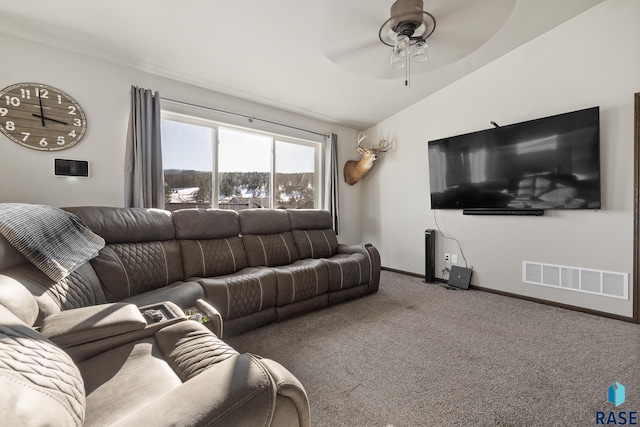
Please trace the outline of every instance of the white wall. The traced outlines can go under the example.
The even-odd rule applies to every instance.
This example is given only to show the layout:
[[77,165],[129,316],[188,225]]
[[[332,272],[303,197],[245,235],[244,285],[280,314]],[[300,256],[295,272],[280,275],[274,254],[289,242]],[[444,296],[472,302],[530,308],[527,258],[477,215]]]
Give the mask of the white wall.
[[[434,211],[442,232],[459,240],[469,264],[474,268],[472,283],[484,287],[632,317],[632,297],[626,301],[522,283],[522,260],[628,273],[631,284],[633,245],[633,95],[640,90],[640,27],[636,24],[640,13],[640,2],[633,0],[608,0],[375,126],[369,133],[380,136],[391,135],[396,147],[377,162],[377,171],[366,181],[363,199],[363,239],[380,247],[383,266],[424,275],[424,229],[435,228]],[[430,210],[427,147],[427,141],[488,128],[492,120],[500,124],[509,124],[584,108],[601,106],[601,160],[603,209],[599,211],[549,211],[542,217],[464,216],[461,211]],[[442,255],[446,252],[461,254],[456,244],[439,236],[437,242],[437,272],[442,269]]]
[[[334,132],[338,134],[340,163],[355,156],[356,130],[272,108],[111,63],[0,33],[2,52],[0,59],[0,87],[21,82],[37,82],[57,87],[74,97],[84,109],[88,120],[88,130],[83,140],[71,148],[56,152],[42,152],[22,147],[0,134],[0,202],[42,203],[57,206],[95,205],[122,206],[124,202],[124,153],[128,122],[131,84],[159,91],[162,97],[245,114],[323,133]],[[360,193],[342,182],[341,197],[341,241],[350,243],[361,242],[360,213]],[[58,178],[53,176],[53,158],[89,159],[91,177],[87,179],[73,178]],[[240,121],[230,116],[219,116],[220,120],[284,134],[289,132],[286,128],[262,126],[258,121],[252,125],[246,120]]]

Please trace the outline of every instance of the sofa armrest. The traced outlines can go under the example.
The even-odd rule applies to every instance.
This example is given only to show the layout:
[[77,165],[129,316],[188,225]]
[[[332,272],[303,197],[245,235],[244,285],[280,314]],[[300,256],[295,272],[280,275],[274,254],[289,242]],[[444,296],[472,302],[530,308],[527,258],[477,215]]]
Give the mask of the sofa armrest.
[[140,310],[145,308],[126,303],[112,303],[67,310],[48,316],[44,321],[41,333],[63,349],[77,363],[121,345],[137,340],[152,336],[159,330],[169,325],[186,320],[182,310],[174,304],[169,302],[165,302],[161,304],[171,314],[167,318],[155,323],[148,323]]
[[241,354],[214,365],[142,408],[117,421],[113,426],[149,425],[158,426],[186,425],[229,426],[271,426],[277,403],[274,382],[267,367],[255,356],[248,354]]
[[277,404],[273,419],[273,425],[300,426],[308,426],[310,423],[310,411],[308,398],[304,388],[297,378],[281,365],[273,360],[267,359],[261,359],[262,364],[267,368],[275,383],[278,400],[290,400],[295,407],[296,411],[286,410],[291,405]]
[[347,254],[360,253],[368,257],[368,254],[364,244],[338,244],[338,253],[341,254]]
[[352,245],[342,244],[338,244],[338,253],[343,254],[361,253],[369,259],[371,267],[371,280],[370,278],[368,293],[374,293],[378,291],[381,271],[381,261],[379,252],[376,247],[369,243],[364,244],[350,244]]
[[207,325],[212,332],[219,338],[222,338],[223,332],[223,320],[222,316],[218,310],[206,301],[202,299],[198,299],[195,306],[209,318],[209,322],[207,322]]
[[379,252],[377,248],[371,244],[367,242],[364,246],[367,251],[369,257],[371,262],[371,279],[369,285],[369,293],[373,293],[378,291],[381,273],[382,266],[381,265],[381,260]]
[[102,339],[109,337],[143,329],[148,325],[137,306],[132,304],[120,303],[110,303],[67,310],[53,314],[44,319],[41,332],[46,337],[61,347],[68,347]]

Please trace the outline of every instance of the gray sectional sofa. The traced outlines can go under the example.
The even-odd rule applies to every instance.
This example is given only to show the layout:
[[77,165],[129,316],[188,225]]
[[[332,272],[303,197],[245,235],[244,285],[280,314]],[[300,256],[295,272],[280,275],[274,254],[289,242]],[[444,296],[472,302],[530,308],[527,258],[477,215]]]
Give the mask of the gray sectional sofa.
[[[377,292],[380,275],[380,257],[372,245],[339,245],[328,212],[319,210],[243,210],[189,209],[177,211],[99,207],[65,208],[106,242],[96,257],[81,265],[62,280],[53,280],[35,267],[0,235],[0,387],[6,391],[0,399],[0,425],[240,425],[309,426],[309,405],[303,386],[287,369],[273,361],[249,354],[239,354],[221,339],[225,337],[333,304]],[[189,320],[186,314],[195,308],[203,314],[205,323]]]

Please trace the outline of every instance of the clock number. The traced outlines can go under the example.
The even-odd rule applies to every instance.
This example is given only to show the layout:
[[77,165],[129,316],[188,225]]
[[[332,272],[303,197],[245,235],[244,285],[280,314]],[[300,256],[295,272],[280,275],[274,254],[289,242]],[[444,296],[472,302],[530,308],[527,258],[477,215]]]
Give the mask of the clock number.
[[64,145],[65,143],[64,137],[62,136],[58,136],[57,139],[57,144],[60,145]]
[[62,98],[61,95],[57,95],[58,103],[59,104],[63,103],[62,102]]
[[31,99],[30,94],[30,90],[20,89],[22,98]]
[[23,142],[27,142],[26,141],[31,134],[28,132],[22,132],[20,133],[25,136],[24,137],[22,140]]
[[38,96],[41,98],[48,98],[48,90],[43,88],[36,88],[36,96]]
[[67,113],[70,115],[76,115],[76,107],[72,106],[69,106],[68,109],[71,110]]
[[0,108],[0,116],[4,116],[8,113],[8,109],[4,108]]
[[81,119],[76,118],[75,120],[74,118],[74,126],[82,126],[82,122]]
[[15,97],[5,96],[6,100],[6,104],[9,105],[16,107],[20,105],[20,99],[17,97]]
[[39,142],[40,145],[44,147],[48,145],[48,141],[47,143],[46,138],[42,138]]
[[76,133],[75,129],[73,130],[69,133],[67,134],[70,136],[74,138],[76,137]]
[[5,126],[6,130],[11,131],[15,130],[15,123],[11,121],[7,121],[5,124]]

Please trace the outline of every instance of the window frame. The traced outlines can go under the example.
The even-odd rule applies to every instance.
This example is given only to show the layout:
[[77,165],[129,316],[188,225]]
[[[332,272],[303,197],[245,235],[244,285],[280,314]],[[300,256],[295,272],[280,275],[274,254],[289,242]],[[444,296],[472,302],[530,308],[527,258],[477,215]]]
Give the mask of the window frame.
[[318,209],[324,209],[324,203],[325,183],[324,176],[326,172],[324,162],[325,142],[314,141],[267,131],[263,131],[188,114],[179,113],[162,109],[161,114],[161,119],[199,126],[206,127],[211,130],[212,176],[211,208],[219,208],[219,189],[220,185],[219,172],[219,163],[220,129],[222,128],[258,136],[270,138],[270,158],[269,209],[275,209],[276,197],[275,183],[276,179],[276,146],[277,142],[289,143],[313,148],[315,157],[314,164],[315,172],[314,183],[315,187],[314,202],[314,207]]

